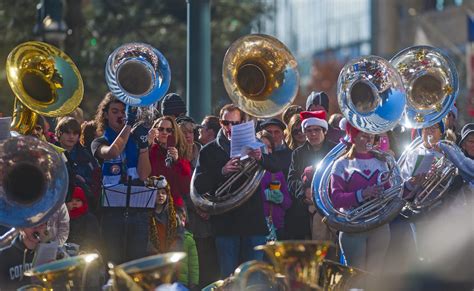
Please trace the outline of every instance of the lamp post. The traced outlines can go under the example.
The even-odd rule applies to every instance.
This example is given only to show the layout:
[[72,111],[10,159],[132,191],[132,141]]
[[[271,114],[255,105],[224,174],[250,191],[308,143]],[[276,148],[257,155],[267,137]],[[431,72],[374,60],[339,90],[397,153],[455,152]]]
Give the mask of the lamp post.
[[34,34],[42,41],[53,45],[63,50],[64,42],[67,32],[67,26],[63,19],[63,4],[62,0],[42,0],[36,5],[37,13],[36,18],[36,22],[35,26],[33,30]]
[[211,38],[210,15],[210,4],[211,0],[187,0],[187,90],[186,88],[188,113],[196,120],[202,120],[205,115],[210,114],[211,106]]

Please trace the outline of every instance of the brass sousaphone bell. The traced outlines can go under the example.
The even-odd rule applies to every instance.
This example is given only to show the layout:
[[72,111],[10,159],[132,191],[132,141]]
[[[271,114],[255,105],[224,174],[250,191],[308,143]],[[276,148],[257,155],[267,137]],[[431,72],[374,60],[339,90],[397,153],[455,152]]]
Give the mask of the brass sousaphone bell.
[[16,98],[11,129],[21,134],[26,134],[36,125],[37,113],[49,117],[55,117],[67,115],[76,109],[82,101],[84,90],[83,82],[78,69],[72,60],[64,52],[53,46],[42,42],[34,41],[21,43],[11,51],[7,58],[6,69],[7,78],[10,86]]
[[[270,36],[261,34],[251,34],[238,39],[229,47],[224,58],[222,75],[224,84],[230,99],[243,111],[252,116],[261,118],[274,116],[285,110],[295,99],[299,84],[299,74],[296,60],[286,46],[278,40]],[[247,201],[259,186],[265,172],[253,159],[241,160],[242,170],[232,175],[216,190],[212,193],[199,193],[194,186],[194,174],[191,183],[191,191],[190,195],[194,205],[202,211],[211,214],[221,214],[238,207]]]

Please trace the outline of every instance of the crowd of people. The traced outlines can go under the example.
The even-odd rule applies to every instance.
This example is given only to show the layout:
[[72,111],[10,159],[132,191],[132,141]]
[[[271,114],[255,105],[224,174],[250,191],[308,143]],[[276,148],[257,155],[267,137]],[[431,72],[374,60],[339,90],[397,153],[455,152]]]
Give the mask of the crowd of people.
[[[454,203],[465,206],[472,197],[460,197],[457,193],[471,183],[458,175],[448,191],[448,201],[415,218],[398,217],[393,222],[362,233],[344,233],[328,227],[313,202],[312,181],[314,168],[336,144],[343,141],[348,149],[336,162],[332,170],[330,186],[332,203],[339,209],[350,209],[378,196],[393,185],[377,183],[379,174],[387,170],[387,161],[375,149],[398,158],[403,152],[402,144],[417,136],[422,137],[422,146],[408,154],[402,172],[404,183],[404,197],[411,200],[426,178],[426,173],[413,175],[417,155],[431,153],[437,158],[442,155],[436,143],[446,137],[458,144],[468,159],[474,159],[474,124],[457,125],[457,110],[454,106],[445,120],[411,134],[398,129],[379,135],[364,132],[341,120],[341,114],[329,115],[329,96],[323,92],[313,92],[307,97],[306,108],[291,104],[279,118],[255,119],[256,137],[265,145],[246,153],[266,170],[259,186],[248,200],[238,207],[219,215],[211,215],[196,207],[190,197],[192,186],[200,193],[212,192],[233,173],[240,171],[239,158],[229,158],[233,127],[250,119],[242,109],[232,104],[224,105],[217,116],[208,115],[199,123],[186,114],[186,106],[178,94],[170,93],[160,103],[160,113],[149,129],[141,121],[135,108],[126,105],[108,92],[98,107],[94,120],[85,121],[79,108],[70,116],[57,118],[54,131],[50,128],[52,121],[41,117],[29,134],[60,147],[66,158],[69,177],[69,191],[64,205],[43,225],[22,229],[9,247],[0,251],[0,284],[8,289],[28,284],[22,272],[32,267],[35,247],[42,241],[55,240],[61,245],[76,244],[81,252],[98,252],[105,262],[119,264],[146,256],[174,251],[184,251],[187,255],[176,280],[191,290],[196,290],[230,275],[240,263],[250,260],[265,260],[263,253],[253,248],[269,241],[298,240],[330,240],[338,246],[329,256],[355,267],[375,273],[390,267],[386,258],[402,250],[413,255],[410,259],[429,256],[422,245],[432,243],[412,234],[412,225],[416,225],[417,232],[423,233],[426,223],[433,214]],[[111,206],[110,199],[115,185],[129,185],[131,193],[140,191],[150,182],[157,191],[154,205],[131,206],[125,202]],[[101,286],[107,277],[104,266],[99,277],[89,283]]]

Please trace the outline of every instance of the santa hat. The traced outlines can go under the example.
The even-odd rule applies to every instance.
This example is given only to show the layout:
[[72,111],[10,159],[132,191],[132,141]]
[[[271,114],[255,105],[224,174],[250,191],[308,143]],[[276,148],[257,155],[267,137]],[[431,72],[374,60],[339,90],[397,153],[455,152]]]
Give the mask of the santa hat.
[[305,129],[310,126],[319,126],[327,131],[328,127],[328,124],[326,120],[326,112],[322,110],[320,111],[304,111],[300,113],[300,117],[302,121],[301,125],[302,127],[302,131],[305,132]]
[[339,124],[339,128],[342,130],[345,130],[346,134],[349,138],[349,142],[352,143],[354,143],[355,138],[360,131],[360,130],[355,127],[349,122],[348,122],[346,118],[342,118]]

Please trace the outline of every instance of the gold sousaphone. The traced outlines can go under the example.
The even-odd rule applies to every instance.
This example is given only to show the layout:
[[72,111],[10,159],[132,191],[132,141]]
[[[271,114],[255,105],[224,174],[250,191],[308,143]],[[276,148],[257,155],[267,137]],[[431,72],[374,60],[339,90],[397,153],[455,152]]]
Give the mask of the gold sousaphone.
[[83,82],[78,69],[72,60],[64,52],[53,46],[42,42],[34,41],[23,43],[14,48],[8,56],[6,66],[7,79],[12,90],[16,98],[15,103],[11,128],[21,134],[26,134],[35,126],[38,114],[50,117],[57,117],[67,115],[76,109],[82,101],[84,90]]
[[[299,82],[299,73],[297,69],[297,62],[287,47],[282,43],[271,36],[259,34],[251,34],[236,40],[229,48],[224,58],[222,75],[225,87],[232,102],[249,115],[262,118],[276,115],[282,112],[293,102],[298,90]],[[209,214],[220,214],[238,207],[247,201],[259,186],[265,172],[253,159],[241,160],[242,170],[232,175],[216,190],[212,193],[199,193],[194,186],[194,174],[191,183],[191,198],[196,207]]]

